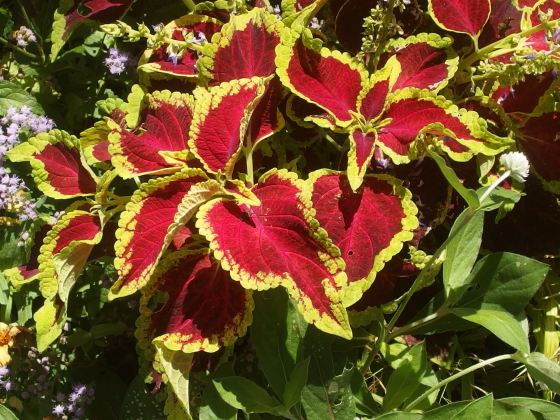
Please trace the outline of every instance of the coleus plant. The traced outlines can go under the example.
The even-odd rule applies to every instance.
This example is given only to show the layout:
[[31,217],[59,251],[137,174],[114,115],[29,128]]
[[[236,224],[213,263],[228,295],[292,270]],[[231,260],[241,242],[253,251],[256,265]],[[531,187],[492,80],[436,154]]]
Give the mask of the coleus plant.
[[[552,2],[469,1],[429,2],[426,10],[410,6],[431,32],[399,28],[408,36],[385,39],[356,58],[311,25],[316,16],[334,19],[338,32],[346,25],[362,25],[362,21],[352,22],[346,10],[353,2],[285,0],[280,4],[281,18],[269,2],[219,1],[198,4],[192,13],[150,30],[142,24],[136,31],[122,21],[102,27],[109,34],[135,41],[147,37],[148,48],[138,63],[141,84],[133,87],[127,102],[111,102],[112,113],[77,137],[57,129],[37,136],[7,152],[12,162],[29,161],[38,188],[52,199],[74,199],[40,244],[39,267],[23,267],[7,272],[14,286],[38,279],[46,303],[35,315],[39,349],[43,349],[61,334],[72,289],[84,267],[104,241],[114,242],[114,264],[119,276],[108,294],[111,299],[142,293],[137,335],[144,357],[170,383],[169,410],[189,411],[189,402],[182,389],[186,376],[177,365],[189,365],[195,352],[215,352],[234,343],[253,324],[254,292],[283,286],[294,301],[301,316],[323,332],[351,340],[354,326],[367,325],[380,311],[365,316],[369,308],[391,305],[400,297],[384,291],[382,283],[394,280],[390,272],[406,272],[423,280],[436,274],[425,261],[417,262],[415,251],[407,263],[395,257],[419,233],[418,207],[424,206],[399,179],[389,174],[395,166],[434,158],[448,181],[464,197],[472,212],[460,220],[470,220],[485,203],[452,176],[440,155],[462,163],[477,155],[490,179],[495,156],[516,146],[527,152],[546,188],[557,193],[560,177],[553,159],[558,134],[555,69],[558,3]],[[54,25],[64,22],[64,34],[52,45],[54,57],[78,22],[97,18],[102,23],[120,18],[133,2],[89,1],[90,15],[81,15],[70,4]],[[439,314],[481,324],[508,340],[461,307],[462,286],[455,288],[448,284],[447,307]],[[448,185],[432,205],[447,208]],[[531,99],[517,100],[513,92],[523,90]],[[395,2],[383,7],[386,16],[393,16]],[[393,328],[401,312],[388,325]],[[512,26],[503,31],[504,21]]]

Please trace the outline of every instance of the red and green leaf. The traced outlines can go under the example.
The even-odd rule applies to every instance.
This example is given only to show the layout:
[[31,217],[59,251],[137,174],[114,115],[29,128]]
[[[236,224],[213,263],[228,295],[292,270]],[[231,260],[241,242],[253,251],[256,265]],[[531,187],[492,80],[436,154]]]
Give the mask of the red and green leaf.
[[[145,76],[149,79],[168,79],[177,77],[184,78],[192,78],[196,79],[200,76],[197,71],[197,62],[199,59],[199,52],[193,49],[187,49],[182,56],[177,59],[176,64],[170,60],[167,52],[169,44],[165,43],[157,49],[147,49],[139,61],[138,71],[142,73],[141,77]],[[207,16],[197,15],[186,15],[169,23],[165,27],[171,34],[171,38],[180,41],[185,41],[187,34],[193,33],[198,39],[201,32],[209,41],[215,33],[219,32],[222,24],[219,20]]]
[[451,47],[452,40],[448,38],[442,38],[436,34],[428,34],[424,33],[416,36],[412,36],[405,39],[400,39],[391,44],[391,49],[396,51],[386,66],[391,68],[393,76],[392,91],[404,89],[408,87],[431,90],[437,92],[446,86],[448,81],[457,72],[458,56]]
[[300,126],[307,128],[314,128],[318,125],[321,127],[335,129],[336,127],[336,122],[332,116],[320,107],[303,99],[298,96],[291,94],[286,103],[286,115]]
[[494,155],[506,149],[510,144],[510,140],[495,136],[487,131],[487,123],[474,112],[458,108],[441,96],[436,97],[416,90],[409,90],[393,97],[389,106],[383,116],[384,121],[390,121],[378,129],[378,145],[397,163],[406,163],[413,159],[417,156],[419,144],[416,142],[420,134],[427,133],[442,138],[444,147],[447,139],[456,140],[459,144],[468,148],[468,152],[456,153],[452,150],[446,150],[453,159],[460,160],[468,160],[473,154],[482,153],[488,155]]
[[283,84],[291,89],[294,93],[307,101],[315,104],[329,112],[335,119],[338,126],[347,127],[353,120],[352,112],[357,112],[357,103],[360,93],[368,84],[368,75],[362,64],[347,54],[336,51],[331,51],[326,48],[321,48],[306,30],[301,37],[296,31],[286,29],[283,34],[282,44],[277,47],[277,58],[278,74]]
[[102,229],[99,217],[84,210],[88,204],[84,202],[76,202],[68,210],[57,222],[45,238],[38,257],[39,267],[39,276],[42,294],[46,298],[52,298],[56,296],[63,302],[67,302],[70,292],[87,260],[94,245],[100,242],[102,235]]
[[76,138],[61,130],[52,130],[47,133],[41,133],[7,152],[7,157],[14,162],[28,161],[31,165],[35,182],[38,188],[47,196],[58,199],[68,198],[92,195],[96,192],[96,179],[83,158],[80,142]]
[[224,173],[229,177],[241,151],[252,113],[266,89],[265,81],[257,77],[251,79],[242,79],[223,83],[219,86],[213,87],[208,90],[201,89],[194,92],[197,99],[195,112],[190,134],[189,146],[208,171],[214,173]]
[[200,58],[199,65],[200,73],[212,80],[212,85],[239,79],[249,79],[255,77],[267,77],[275,73],[275,48],[280,42],[280,35],[284,26],[275,16],[260,8],[255,8],[248,13],[241,15],[233,15],[229,23],[223,26],[220,32],[212,37],[212,42],[205,45],[203,51],[204,57]]
[[194,101],[190,95],[175,92],[163,91],[148,95],[147,99],[148,105],[144,123],[138,128],[132,131],[127,130],[115,122],[109,120],[109,126],[114,130],[109,136],[110,143],[109,151],[112,155],[112,163],[124,179],[144,174],[157,174],[174,172],[185,165],[192,157],[189,152],[188,147],[189,132],[193,116]]
[[267,85],[264,93],[254,110],[251,117],[248,130],[246,134],[250,138],[253,145],[279,131],[284,127],[285,122],[283,117],[278,108],[284,96],[285,90],[278,78],[274,76]]
[[54,16],[53,29],[51,36],[53,45],[51,51],[53,62],[61,48],[74,30],[82,24],[87,22],[102,23],[111,23],[121,18],[127,11],[135,0],[86,0],[82,1],[74,0],[62,0]]
[[349,286],[345,293],[345,305],[356,302],[370,286],[385,263],[401,250],[404,242],[413,238],[412,230],[417,227],[418,221],[416,217],[417,209],[411,199],[411,193],[401,185],[401,181],[387,175],[367,175],[362,185],[355,193],[351,187],[348,177],[342,172],[322,170],[310,174],[309,183],[312,189],[312,198],[313,208],[316,212],[315,217],[328,236],[339,249],[346,264],[346,271]]
[[93,165],[105,162],[110,162],[112,157],[108,150],[110,143],[108,139],[109,134],[111,134],[112,130],[108,125],[106,120],[95,122],[94,126],[80,133],[80,141],[88,164]]
[[[184,249],[170,254],[160,262],[141,299],[140,306],[141,315],[137,323],[138,329],[136,334],[141,348],[147,348],[152,342],[161,344],[171,350],[179,350],[187,353],[200,351],[215,352],[221,347],[233,344],[237,338],[246,334],[247,326],[252,323],[252,314],[253,306],[252,291],[244,289],[239,282],[233,281],[228,273],[220,266],[220,262],[213,257],[208,249],[191,250]],[[149,307],[150,299],[159,293],[166,293],[168,300],[154,308]]]
[[145,285],[154,271],[155,267],[161,256],[175,236],[196,211],[199,205],[213,196],[219,189],[218,182],[208,179],[204,172],[198,169],[183,169],[182,171],[169,177],[154,179],[142,185],[133,195],[119,221],[119,228],[116,235],[118,239],[115,245],[116,255],[115,264],[119,277],[111,289],[109,294],[110,298],[122,297],[133,293]]
[[466,33],[472,37],[476,37],[480,34],[490,15],[491,7],[490,0],[448,0],[444,1],[438,0],[429,0],[429,11],[432,17],[437,24],[444,29],[455,32]]
[[560,194],[560,112],[549,112],[542,115],[530,118],[526,122],[519,130],[520,134],[518,140],[523,150],[527,155],[532,168],[545,183],[545,188],[556,194]]
[[358,189],[362,183],[362,181],[373,156],[378,135],[375,131],[364,132],[361,128],[357,128],[352,130],[349,137],[350,144],[350,148],[348,152],[348,177],[353,190]]
[[343,271],[344,265],[337,248],[327,242],[325,233],[316,230],[317,223],[312,217],[310,195],[305,189],[304,183],[296,178],[295,174],[282,170],[273,170],[262,176],[252,191],[261,201],[261,206],[238,205],[234,200],[220,199],[204,204],[199,212],[197,224],[201,233],[207,237],[216,257],[222,261],[222,266],[231,272],[231,276],[245,288],[262,290],[283,285],[297,301],[299,310],[307,321],[325,331],[347,338],[351,336],[346,313],[342,303],[346,276]]

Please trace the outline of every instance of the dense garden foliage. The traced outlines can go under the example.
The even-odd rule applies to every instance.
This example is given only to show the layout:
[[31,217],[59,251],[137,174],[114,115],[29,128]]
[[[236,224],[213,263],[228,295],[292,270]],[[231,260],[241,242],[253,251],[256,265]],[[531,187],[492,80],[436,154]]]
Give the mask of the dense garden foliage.
[[552,0],[62,0],[0,0],[0,310],[0,419],[135,419],[268,420],[279,418],[314,420],[391,419],[560,419],[560,406],[554,402],[560,388],[558,302],[560,291],[560,110],[560,1]]

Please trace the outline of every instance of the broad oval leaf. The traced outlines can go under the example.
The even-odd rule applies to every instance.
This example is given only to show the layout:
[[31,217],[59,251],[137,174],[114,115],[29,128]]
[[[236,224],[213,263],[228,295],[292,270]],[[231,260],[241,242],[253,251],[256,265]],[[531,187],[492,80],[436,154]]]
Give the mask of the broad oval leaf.
[[217,84],[239,79],[249,79],[253,77],[267,77],[275,73],[275,48],[280,42],[280,34],[285,26],[276,17],[261,8],[256,7],[248,13],[240,15],[232,15],[230,22],[223,26],[220,32],[212,37],[212,42],[205,45],[203,52],[204,56],[199,61],[200,72]]
[[192,151],[204,165],[209,172],[230,175],[234,165],[240,153],[251,116],[257,103],[264,93],[265,89],[264,82],[259,78],[255,77],[251,79],[242,79],[223,83],[219,86],[213,87],[208,90],[201,89],[194,92],[197,99],[193,123],[191,128],[189,144]]
[[44,239],[38,258],[39,266],[39,276],[42,293],[45,298],[53,298],[57,293],[60,300],[67,303],[69,294],[89,256],[93,246],[101,240],[102,235],[100,217],[78,208],[88,203],[82,202],[77,202],[68,209],[66,214],[61,217]]
[[147,183],[141,185],[140,189],[135,192],[122,215],[119,221],[119,228],[116,235],[118,239],[115,245],[116,254],[115,267],[119,274],[119,278],[111,289],[109,295],[111,299],[132,294],[146,284],[162,254],[175,236],[194,213],[200,204],[208,199],[219,190],[219,184],[215,181],[209,180],[200,169],[184,169],[173,176],[151,180]]
[[432,17],[437,24],[444,29],[455,32],[466,33],[473,37],[475,37],[479,35],[489,17],[491,8],[490,0],[429,0],[429,11]]
[[413,238],[412,230],[419,224],[416,218],[417,209],[412,201],[410,192],[402,186],[400,181],[387,175],[369,175],[364,178],[363,184],[356,192],[352,191],[348,178],[344,173],[322,170],[310,174],[309,181],[312,191],[313,208],[316,212],[315,217],[334,244],[340,249],[342,257],[345,261],[349,287],[345,294],[345,304],[349,305],[357,301],[373,282],[376,275],[391,258],[401,250],[404,242]]
[[219,199],[205,204],[199,212],[197,226],[210,242],[210,246],[234,280],[238,280],[246,288],[262,290],[282,285],[297,301],[299,310],[306,320],[324,331],[347,338],[351,336],[346,312],[342,304],[343,289],[346,284],[346,276],[343,271],[344,263],[340,258],[338,249],[325,241],[325,232],[316,231],[317,222],[312,218],[310,208],[310,194],[305,192],[305,188],[295,175],[284,170],[272,170],[263,176],[252,190],[262,204],[252,207],[237,204],[233,200]]
[[439,91],[447,85],[447,81],[455,74],[459,58],[451,46],[452,42],[451,38],[442,38],[436,34],[428,34],[424,33],[395,41],[391,46],[396,52],[386,66],[391,68],[394,81],[392,85],[392,91],[400,90],[409,87]]
[[[239,283],[232,280],[228,272],[222,269],[219,261],[213,258],[208,249],[200,249],[194,250],[185,248],[170,254],[161,260],[149,283],[145,288],[141,300],[141,315],[136,324],[138,328],[136,334],[141,348],[147,348],[151,342],[158,343],[171,350],[180,350],[187,353],[199,351],[212,352],[217,351],[221,346],[233,344],[238,337],[244,335],[248,326],[252,321],[253,300],[251,291],[244,289]],[[162,307],[149,308],[149,300],[159,293],[165,293],[169,297]]]
[[[276,63],[278,67],[277,72],[283,84],[288,87],[296,94],[302,98],[319,106],[327,111],[336,119],[337,125],[344,127],[349,125],[353,118],[349,111],[357,112],[357,101],[361,91],[368,83],[368,75],[362,64],[353,58],[336,50],[332,52],[326,48],[314,47],[307,45],[314,41],[307,41],[312,36],[305,31],[301,37],[296,31],[285,29],[282,39],[282,44],[277,47],[277,56]],[[344,79],[344,83],[339,82]]]
[[91,171],[82,159],[81,147],[78,140],[64,131],[52,130],[47,133],[42,133],[15,147],[6,154],[9,159],[15,162],[29,161],[32,167],[32,172],[37,187],[47,196],[59,199],[91,195],[96,192],[96,181]]
[[458,108],[449,101],[440,96],[435,96],[424,91],[418,91],[411,88],[396,94],[390,100],[390,104],[383,116],[382,126],[378,129],[379,135],[378,145],[397,163],[406,163],[415,158],[417,154],[415,143],[420,134],[427,133],[442,137],[444,146],[447,139],[453,139],[462,145],[468,147],[469,151],[465,154],[458,154],[450,153],[451,157],[458,160],[468,160],[473,154],[482,153],[486,155],[494,155],[507,148],[511,141],[491,134],[486,129],[487,123],[474,112]]
[[114,121],[109,121],[109,127],[114,130],[108,137],[110,141],[109,152],[113,155],[112,162],[124,179],[148,173],[163,173],[174,172],[192,158],[189,153],[187,144],[193,116],[194,101],[190,95],[174,92],[164,91],[154,93],[145,99],[148,104],[145,120],[141,127],[130,132]]

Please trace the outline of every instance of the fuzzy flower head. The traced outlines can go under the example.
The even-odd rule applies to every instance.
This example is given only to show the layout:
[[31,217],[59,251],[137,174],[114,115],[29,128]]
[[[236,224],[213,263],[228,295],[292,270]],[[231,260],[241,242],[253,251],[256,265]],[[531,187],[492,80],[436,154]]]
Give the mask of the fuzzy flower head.
[[504,154],[500,157],[501,164],[505,167],[506,171],[510,171],[511,177],[517,181],[521,182],[525,182],[525,178],[529,175],[529,163],[526,157],[523,153],[519,152],[512,152]]
[[13,31],[10,35],[12,39],[14,39],[18,47],[23,48],[27,46],[29,42],[36,42],[36,38],[33,32],[28,28],[22,25],[19,30]]
[[109,56],[103,61],[108,68],[111,74],[120,74],[124,72],[127,67],[135,66],[137,64],[135,60],[132,59],[129,53],[120,51],[116,48],[111,48],[109,51]]

